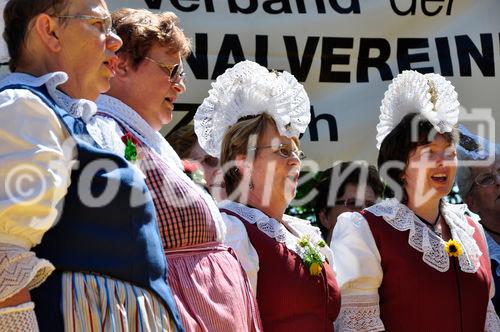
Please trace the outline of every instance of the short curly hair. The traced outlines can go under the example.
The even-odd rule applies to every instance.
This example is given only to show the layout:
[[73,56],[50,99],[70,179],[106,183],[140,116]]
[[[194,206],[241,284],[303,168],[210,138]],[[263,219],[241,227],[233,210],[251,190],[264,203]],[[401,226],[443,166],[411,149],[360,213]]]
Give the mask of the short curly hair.
[[140,9],[122,8],[112,13],[113,26],[119,37],[123,40],[123,45],[117,53],[124,54],[132,61],[132,65],[135,69],[141,63],[148,54],[152,47],[157,43],[166,48],[173,53],[179,52],[182,58],[187,57],[191,51],[191,43],[180,26],[178,18],[173,12],[153,13],[145,9]]

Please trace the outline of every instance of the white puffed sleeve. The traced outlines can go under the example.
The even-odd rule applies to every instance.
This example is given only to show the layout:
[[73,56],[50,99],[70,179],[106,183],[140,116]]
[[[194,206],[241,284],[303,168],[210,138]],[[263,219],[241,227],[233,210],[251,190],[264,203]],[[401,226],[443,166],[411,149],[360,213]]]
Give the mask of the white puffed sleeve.
[[226,227],[226,234],[223,243],[234,250],[238,259],[246,273],[254,293],[254,295],[257,295],[257,277],[259,269],[259,258],[257,252],[251,243],[244,225],[238,218],[228,215],[225,213],[221,213]]
[[331,247],[337,272],[337,280],[341,290],[342,300],[341,311],[335,323],[335,329],[339,331],[383,331],[384,327],[380,317],[378,289],[381,285],[383,274],[381,266],[381,258],[371,231],[365,218],[358,213],[344,213],[339,216],[332,235]]
[[0,186],[0,302],[8,298],[24,288],[32,289],[42,283],[54,268],[48,261],[37,258],[30,248],[40,243],[43,234],[56,223],[59,212],[56,206],[66,194],[73,162],[74,145],[67,140],[68,134],[55,114],[36,96],[26,90],[6,90],[0,93],[0,176],[2,184]]

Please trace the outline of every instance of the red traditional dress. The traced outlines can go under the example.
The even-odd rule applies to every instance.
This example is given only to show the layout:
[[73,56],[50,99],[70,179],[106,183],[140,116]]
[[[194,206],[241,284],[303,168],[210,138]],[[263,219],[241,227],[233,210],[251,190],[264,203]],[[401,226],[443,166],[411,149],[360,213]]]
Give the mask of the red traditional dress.
[[304,220],[286,216],[282,223],[270,218],[258,209],[248,207],[236,202],[225,201],[218,205],[229,229],[226,240],[235,250],[238,256],[249,275],[254,288],[256,292],[263,325],[265,331],[333,331],[333,323],[338,314],[340,307],[340,294],[332,267],[332,257],[330,249],[326,246],[320,250],[329,262],[324,262],[324,267],[319,276],[312,276],[300,256],[299,239],[305,237],[313,241],[321,239],[320,231]]
[[459,243],[464,252],[458,257],[450,257],[445,250],[445,241],[428,227],[407,207],[393,198],[366,209],[360,213],[346,213],[341,215],[334,230],[331,243],[338,272],[338,278],[342,291],[342,307],[336,327],[341,331],[499,331],[500,324],[490,300],[492,296],[492,283],[490,265],[484,234],[481,227],[465,215],[465,205],[442,204],[441,212],[453,239]]
[[[132,134],[139,140],[138,149],[139,159],[137,164],[146,177],[146,182],[152,194],[157,214],[158,224],[166,255],[169,269],[167,277],[186,331],[261,331],[261,325],[256,301],[245,273],[231,249],[221,243],[224,232],[224,224],[214,201],[204,189],[192,181],[184,172],[180,160],[168,143],[162,137],[146,124],[140,116],[127,106],[116,99],[108,96],[103,96],[98,99],[99,110],[107,115],[100,118],[104,125],[109,125],[110,117],[115,119],[124,130]],[[157,137],[160,141],[155,144]]]

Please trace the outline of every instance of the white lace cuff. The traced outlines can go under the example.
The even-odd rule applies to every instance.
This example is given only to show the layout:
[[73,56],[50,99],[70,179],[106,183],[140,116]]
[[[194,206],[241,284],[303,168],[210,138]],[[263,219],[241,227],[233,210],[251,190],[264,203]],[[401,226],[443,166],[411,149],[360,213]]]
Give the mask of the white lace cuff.
[[38,332],[39,330],[34,309],[34,302],[28,302],[14,307],[10,307],[4,308],[0,310],[0,331],[5,332],[16,332],[20,331],[27,332]]
[[36,257],[34,253],[18,246],[6,244],[0,244],[0,303],[17,293],[24,288],[32,289],[40,285],[51,273],[55,268],[49,261]]
[[343,332],[358,331],[356,332],[371,331],[384,331],[385,329],[380,317],[379,299],[377,294],[372,295],[352,295],[342,296],[342,304],[340,312],[335,324],[335,330]]
[[487,311],[485,326],[485,332],[495,332],[500,331],[500,320],[491,301],[491,299],[488,304]]

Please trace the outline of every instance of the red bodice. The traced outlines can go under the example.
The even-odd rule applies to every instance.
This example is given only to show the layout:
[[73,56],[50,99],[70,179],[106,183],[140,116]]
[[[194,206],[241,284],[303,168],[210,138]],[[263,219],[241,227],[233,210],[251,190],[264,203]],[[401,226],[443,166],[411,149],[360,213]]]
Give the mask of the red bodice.
[[257,299],[263,325],[264,331],[333,331],[333,323],[340,311],[340,292],[334,275],[329,266],[325,265],[320,276],[311,276],[308,269],[304,264],[301,258],[294,252],[289,250],[284,243],[280,243],[260,231],[255,224],[250,224],[240,216],[230,211],[223,210],[228,214],[238,217],[245,225],[249,238],[259,257],[259,267],[257,287]]
[[381,318],[387,331],[453,331],[474,332],[484,331],[484,327],[491,283],[490,268],[486,245],[480,231],[472,221],[468,220],[469,224],[475,227],[474,238],[483,254],[480,258],[480,268],[474,273],[468,273],[461,271],[457,257],[450,257],[450,268],[445,272],[440,272],[426,264],[422,259],[422,252],[415,249],[408,244],[409,231],[398,231],[381,218],[374,215],[367,211],[361,212],[367,220],[380,254],[383,273],[383,280],[379,289]]

